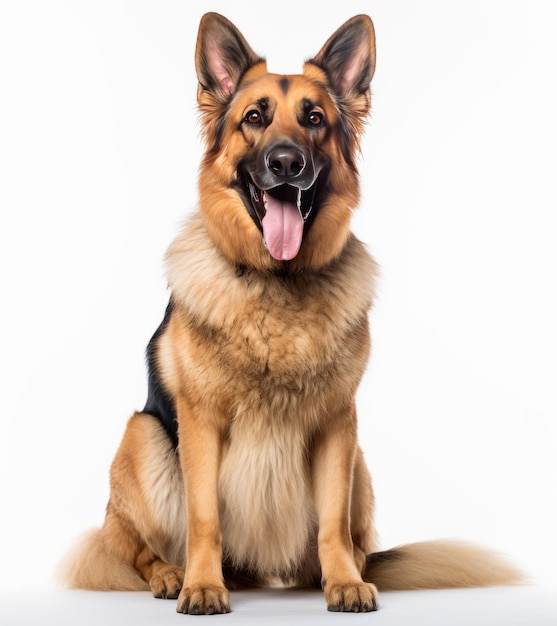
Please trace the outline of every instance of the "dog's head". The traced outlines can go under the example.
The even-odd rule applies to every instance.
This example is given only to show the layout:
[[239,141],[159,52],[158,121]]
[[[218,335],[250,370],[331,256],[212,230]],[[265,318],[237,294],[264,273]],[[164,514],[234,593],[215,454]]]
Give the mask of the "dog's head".
[[301,75],[268,74],[265,61],[255,54],[237,28],[225,18],[215,13],[207,13],[201,20],[196,51],[196,68],[199,81],[198,99],[207,147],[200,174],[200,204],[208,231],[223,253],[233,262],[265,270],[296,271],[324,266],[339,255],[348,237],[351,212],[359,201],[358,178],[355,162],[364,122],[370,107],[370,83],[375,67],[374,25],[366,15],[355,16],[333,34],[314,58],[306,62]]

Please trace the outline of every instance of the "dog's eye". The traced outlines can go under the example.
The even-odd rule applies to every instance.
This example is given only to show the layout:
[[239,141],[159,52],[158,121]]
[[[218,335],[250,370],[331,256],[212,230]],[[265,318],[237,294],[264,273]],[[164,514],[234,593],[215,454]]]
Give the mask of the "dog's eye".
[[323,114],[317,111],[314,111],[310,112],[307,119],[308,125],[316,127],[322,125],[324,121],[324,117]]
[[245,115],[244,120],[245,122],[252,125],[258,125],[262,123],[262,117],[259,111],[257,110],[251,110]]

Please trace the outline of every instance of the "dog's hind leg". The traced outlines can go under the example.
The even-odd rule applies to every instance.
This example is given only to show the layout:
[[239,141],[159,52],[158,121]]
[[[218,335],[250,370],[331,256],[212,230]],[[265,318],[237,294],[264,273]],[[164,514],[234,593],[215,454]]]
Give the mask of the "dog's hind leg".
[[[126,531],[128,542],[135,535],[134,551],[126,556],[132,563],[135,569],[148,584],[154,596],[160,598],[177,598],[182,587],[184,577],[183,560],[183,546],[185,534],[183,503],[183,486],[177,454],[160,421],[147,413],[136,413],[130,420],[120,447],[111,468],[111,498],[107,512],[105,527],[109,525],[109,516],[113,511],[114,519],[127,526]],[[111,536],[120,534],[115,529]]]
[[141,552],[136,559],[135,566],[141,575],[148,583],[154,597],[166,599],[177,599],[182,587],[184,578],[184,568],[169,564],[158,557],[151,549],[146,546]]
[[61,583],[66,587],[98,590],[151,590],[156,597],[177,597],[183,582],[183,549],[185,533],[181,471],[172,443],[156,418],[144,413],[135,413],[130,420],[111,468],[111,492],[103,527],[92,531],[81,539],[61,565],[57,574]]

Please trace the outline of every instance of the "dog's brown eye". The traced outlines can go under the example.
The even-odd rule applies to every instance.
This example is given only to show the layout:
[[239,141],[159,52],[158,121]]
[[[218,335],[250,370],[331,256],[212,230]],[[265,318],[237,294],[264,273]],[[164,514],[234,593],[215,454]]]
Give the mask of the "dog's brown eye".
[[308,116],[308,124],[312,126],[319,126],[323,124],[324,118],[323,114],[320,114],[322,113],[316,111],[312,111]]
[[244,119],[244,121],[248,123],[253,125],[257,125],[262,123],[262,117],[259,111],[255,110],[250,110],[246,115]]

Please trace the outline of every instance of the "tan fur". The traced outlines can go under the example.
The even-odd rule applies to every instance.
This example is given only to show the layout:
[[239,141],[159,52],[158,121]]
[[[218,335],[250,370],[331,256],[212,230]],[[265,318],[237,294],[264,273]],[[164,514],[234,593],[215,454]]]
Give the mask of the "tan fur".
[[366,572],[366,578],[371,577],[375,582],[379,590],[400,590],[473,587],[520,584],[526,581],[525,576],[521,573],[501,555],[471,543],[460,541],[444,541],[440,540],[403,545],[386,553],[395,558],[385,560],[369,566]]
[[[365,611],[377,609],[377,587],[391,589],[515,583],[519,574],[485,551],[452,543],[417,544],[374,556],[377,547],[373,521],[374,499],[371,480],[358,444],[355,396],[371,349],[367,313],[373,301],[376,267],[364,246],[349,230],[350,217],[359,200],[355,155],[370,103],[369,86],[375,63],[373,27],[368,17],[358,16],[341,27],[298,77],[267,74],[265,63],[251,50],[237,29],[221,16],[208,13],[201,22],[196,58],[200,84],[198,98],[208,147],[200,171],[200,205],[170,247],[166,259],[173,306],[169,319],[153,344],[154,366],[167,398],[171,398],[177,414],[177,450],[158,419],[145,412],[132,415],[111,469],[111,493],[103,528],[91,532],[63,564],[61,577],[70,588],[150,590],[155,596],[178,598],[178,611],[188,613],[221,613],[229,611],[228,588],[243,584],[264,584],[278,577],[287,585],[323,586],[330,610]],[[262,244],[262,235],[236,188],[241,159],[285,139],[329,162],[327,191],[321,195],[318,214],[304,236],[299,253],[290,261],[276,261]],[[307,101],[328,123],[313,129],[300,122]],[[241,120],[264,100],[269,123],[251,126]],[[350,59],[339,59],[334,50],[339,40],[345,40]],[[237,53],[226,57],[231,44]]]

